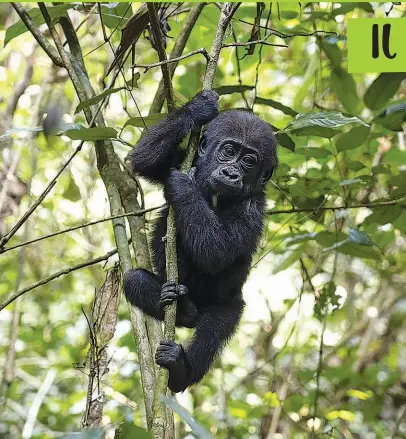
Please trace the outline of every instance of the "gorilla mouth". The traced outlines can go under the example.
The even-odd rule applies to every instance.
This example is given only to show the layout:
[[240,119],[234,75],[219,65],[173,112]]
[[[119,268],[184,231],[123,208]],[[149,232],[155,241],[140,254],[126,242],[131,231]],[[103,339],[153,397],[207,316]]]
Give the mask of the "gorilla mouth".
[[243,186],[242,178],[236,181],[234,180],[229,180],[217,175],[212,175],[210,180],[211,186],[215,194],[220,194],[229,195],[238,194],[242,190]]

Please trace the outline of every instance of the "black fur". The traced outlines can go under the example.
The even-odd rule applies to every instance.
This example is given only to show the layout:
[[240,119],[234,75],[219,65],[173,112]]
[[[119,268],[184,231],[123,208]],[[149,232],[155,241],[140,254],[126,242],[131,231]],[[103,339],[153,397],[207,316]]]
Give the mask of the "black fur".
[[[194,337],[185,350],[174,342],[162,341],[156,352],[156,363],[169,369],[169,386],[172,391],[178,392],[199,381],[209,369],[215,356],[233,334],[239,322],[244,306],[241,289],[247,277],[252,257],[262,232],[265,202],[264,187],[277,165],[276,146],[270,126],[249,112],[242,110],[230,110],[218,114],[217,105],[218,95],[211,90],[199,94],[190,102],[151,129],[139,142],[131,155],[132,166],[135,172],[155,182],[163,183],[166,197],[174,209],[177,228],[177,241],[179,286],[165,278],[165,249],[163,239],[166,233],[167,209],[158,221],[152,241],[154,260],[158,276],[141,269],[131,270],[125,276],[125,295],[131,303],[157,319],[162,320],[165,306],[177,299],[177,325],[196,328]],[[179,145],[188,132],[209,123],[200,144],[199,154],[188,176],[175,169],[184,157]]]

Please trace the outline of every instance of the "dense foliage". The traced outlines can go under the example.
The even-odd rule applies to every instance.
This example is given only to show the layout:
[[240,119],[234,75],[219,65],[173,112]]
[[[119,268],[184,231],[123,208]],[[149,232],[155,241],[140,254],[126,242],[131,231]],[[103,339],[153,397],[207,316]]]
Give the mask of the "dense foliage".
[[[224,44],[262,40],[282,47],[263,44],[223,48],[214,80],[222,108],[250,108],[277,129],[280,165],[269,186],[266,230],[243,293],[247,307],[238,333],[208,376],[198,385],[176,398],[194,417],[189,426],[182,421],[188,416],[176,405],[178,437],[255,438],[406,438],[406,297],[406,153],[404,123],[406,119],[406,73],[347,74],[346,21],[353,17],[405,16],[405,6],[373,3],[282,3],[266,4],[242,3],[235,14]],[[111,88],[112,73],[104,77],[113,61],[123,29],[140,4],[65,4],[46,7],[54,22],[68,12],[77,31],[89,77],[99,96],[80,105],[66,71],[53,65],[8,3],[0,5],[0,152],[0,235],[5,235],[38,197],[83,139],[87,141],[22,228],[6,244],[0,257],[0,303],[18,291],[62,270],[59,276],[29,291],[0,312],[1,404],[0,438],[51,438],[79,430],[85,409],[89,377],[92,302],[109,269],[115,266],[117,255],[106,258],[108,263],[77,267],[116,248],[110,221],[83,227],[8,251],[13,245],[110,216],[106,194],[96,166],[93,140],[111,138],[122,162],[139,137],[143,126],[159,121],[161,114],[148,114],[161,76],[160,67],[127,69],[132,64],[149,66],[159,60],[146,30],[136,43],[134,61],[130,57]],[[114,337],[105,349],[109,372],[103,378],[104,406],[103,429],[121,428],[121,437],[148,437],[145,426],[140,370],[127,307],[121,300]],[[173,80],[176,102],[181,105],[200,91],[206,62],[200,48],[209,51],[220,13],[215,3],[204,6],[182,53],[198,52],[180,61]],[[172,49],[192,4],[166,5],[162,20],[168,54]],[[107,128],[88,128],[81,109],[102,103]],[[143,182],[138,201],[147,208],[160,206],[164,199],[156,188]],[[45,112],[63,115],[59,136],[44,137],[42,119]],[[36,4],[23,4],[37,25],[45,23]],[[146,213],[148,228],[158,211]],[[187,338],[187,330],[176,331],[180,339]],[[101,437],[101,431],[95,431],[88,437]]]

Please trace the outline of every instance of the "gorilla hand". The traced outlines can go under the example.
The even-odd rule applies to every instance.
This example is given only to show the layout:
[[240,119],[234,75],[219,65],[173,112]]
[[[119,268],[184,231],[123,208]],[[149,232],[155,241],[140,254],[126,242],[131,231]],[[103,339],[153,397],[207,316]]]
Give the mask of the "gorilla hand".
[[195,130],[197,127],[197,129],[206,124],[215,118],[218,114],[218,102],[219,96],[215,91],[211,90],[207,90],[200,93],[195,96],[193,100],[186,105],[186,110],[193,122]]

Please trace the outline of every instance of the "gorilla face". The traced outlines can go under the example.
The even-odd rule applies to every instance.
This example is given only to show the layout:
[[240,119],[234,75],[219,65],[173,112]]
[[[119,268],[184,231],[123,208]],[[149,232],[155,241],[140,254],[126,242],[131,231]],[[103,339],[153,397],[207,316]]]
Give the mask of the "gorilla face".
[[214,157],[217,162],[217,166],[211,174],[209,178],[210,183],[215,193],[224,194],[237,194],[242,191],[243,187],[254,182],[256,175],[256,169],[260,159],[258,151],[254,148],[230,140],[226,140],[220,144],[214,155]]
[[203,187],[209,187],[211,194],[229,196],[229,197],[252,194],[256,190],[263,190],[263,187],[270,178],[277,164],[275,140],[271,128],[263,121],[250,112],[243,110],[230,110],[222,113],[209,123],[199,147],[199,157],[196,163],[196,182]]

